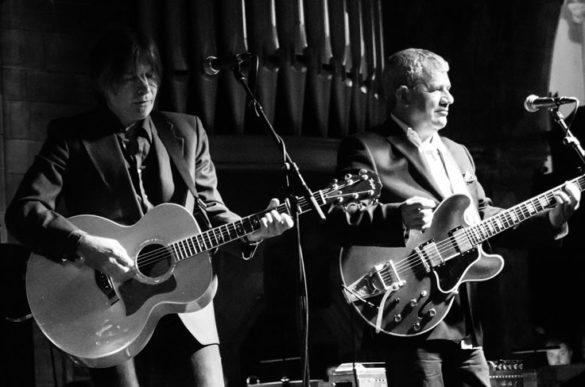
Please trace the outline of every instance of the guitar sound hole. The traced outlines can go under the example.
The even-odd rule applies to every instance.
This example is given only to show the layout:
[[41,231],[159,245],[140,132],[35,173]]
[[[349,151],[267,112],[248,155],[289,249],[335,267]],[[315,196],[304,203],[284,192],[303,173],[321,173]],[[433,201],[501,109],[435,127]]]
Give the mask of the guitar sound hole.
[[152,244],[143,248],[138,255],[137,260],[138,270],[144,275],[148,277],[155,278],[163,275],[169,271],[172,265],[172,256],[169,250],[165,247],[160,245]]

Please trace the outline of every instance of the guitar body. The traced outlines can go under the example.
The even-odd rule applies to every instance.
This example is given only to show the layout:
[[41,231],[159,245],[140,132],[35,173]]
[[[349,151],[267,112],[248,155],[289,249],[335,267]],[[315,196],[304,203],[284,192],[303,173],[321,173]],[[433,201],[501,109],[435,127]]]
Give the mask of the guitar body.
[[[423,233],[414,232],[404,248],[398,248],[371,246],[353,246],[342,249],[340,259],[340,269],[345,295],[363,319],[378,330],[391,335],[406,337],[419,335],[429,331],[442,321],[450,309],[461,283],[471,281],[483,281],[494,277],[502,270],[504,261],[501,256],[487,254],[478,246],[436,266],[423,263],[415,250],[427,244],[451,239],[450,231],[467,226],[463,215],[471,200],[465,195],[454,195],[442,202],[435,211],[431,227]],[[391,262],[397,274],[396,281],[388,288],[375,287],[377,269]],[[384,278],[389,278],[386,271],[379,269]]]
[[[208,252],[260,229],[267,210],[201,232],[193,216],[184,207],[174,204],[161,204],[152,209],[137,224],[125,226],[95,215],[78,215],[68,220],[90,234],[117,240],[135,261],[137,270],[133,278],[118,283],[102,273],[79,263],[53,261],[38,255],[32,255],[28,263],[26,277],[27,298],[33,316],[41,330],[51,342],[78,362],[90,367],[107,367],[115,365],[133,357],[145,346],[162,316],[173,313],[186,313],[200,310],[211,302],[217,290],[217,282]],[[357,203],[363,204],[380,197],[381,182],[371,171],[361,170],[356,174],[346,174],[343,178],[334,180],[328,187],[313,194],[314,203],[303,197],[294,198],[295,211],[300,214],[313,210],[315,201],[318,205],[333,204],[342,206]],[[286,200],[271,210],[291,215],[291,201]]]
[[[166,314],[196,311],[211,303],[217,287],[209,254],[204,252],[185,260],[178,260],[171,249],[161,249],[200,230],[193,216],[182,207],[174,204],[162,204],[150,211],[135,225],[123,226],[99,216],[82,215],[69,218],[73,223],[90,234],[116,239],[125,247],[129,255],[135,259],[140,273],[139,277],[117,284],[108,277],[84,265],[69,262],[58,263],[37,255],[32,255],[27,266],[26,281],[27,296],[31,311],[39,327],[49,340],[77,361],[91,367],[110,367],[132,357],[142,349],[150,338],[159,319]],[[154,265],[151,257],[157,257]]]

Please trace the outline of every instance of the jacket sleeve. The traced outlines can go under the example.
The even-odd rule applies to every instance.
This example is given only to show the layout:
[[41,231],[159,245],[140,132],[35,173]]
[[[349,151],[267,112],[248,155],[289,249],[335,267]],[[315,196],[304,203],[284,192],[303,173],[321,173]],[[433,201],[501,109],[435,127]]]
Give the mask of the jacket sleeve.
[[[195,181],[197,192],[205,207],[203,210],[207,215],[212,226],[217,226],[223,224],[234,222],[240,219],[240,216],[229,210],[225,204],[217,187],[218,182],[215,167],[210,154],[208,137],[199,118],[195,117],[195,123],[197,143],[195,161]],[[258,244],[250,244],[242,240],[240,243],[243,258],[248,259],[252,257],[257,250]]]
[[[404,233],[400,209],[400,203],[388,203],[380,202],[364,206],[355,205],[343,206],[333,205],[328,208],[327,221],[327,235],[334,243],[344,245],[377,245],[404,246]],[[357,173],[361,168],[370,171],[378,175],[378,169],[370,146],[363,140],[358,137],[352,136],[341,141],[338,153],[336,175],[340,177],[347,173]]]
[[75,248],[76,238],[72,237],[79,229],[56,211],[57,203],[63,188],[64,180],[70,158],[70,146],[67,140],[54,121],[49,126],[46,139],[40,151],[33,163],[24,176],[12,200],[7,209],[5,219],[7,227],[12,236],[36,253],[43,255],[54,260],[66,258],[71,254]]

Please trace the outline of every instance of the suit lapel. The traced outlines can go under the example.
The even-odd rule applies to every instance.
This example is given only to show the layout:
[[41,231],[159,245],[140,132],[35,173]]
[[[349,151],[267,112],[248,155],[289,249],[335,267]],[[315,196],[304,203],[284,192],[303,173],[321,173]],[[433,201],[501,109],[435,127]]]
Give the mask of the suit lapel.
[[174,130],[174,125],[169,121],[165,119],[158,113],[153,113],[151,116],[160,138],[167,150],[169,155],[175,164],[176,165],[181,162],[184,163],[183,153],[184,145],[184,138],[176,135]]
[[181,196],[182,205],[189,209],[192,209],[194,205],[194,199],[196,196],[196,189],[194,183],[194,178],[190,175],[189,168],[185,159],[184,152],[185,140],[181,135],[176,133],[177,131],[173,123],[157,112],[153,112],[151,116],[162,144],[168,153],[169,156],[180,175],[187,189],[191,191],[190,187],[192,187],[193,195]]
[[111,124],[106,120],[95,119],[88,125],[92,126],[89,132],[97,135],[81,140],[91,160],[107,188],[111,192],[115,192],[120,199],[128,216],[136,220],[140,219],[142,213],[128,172],[126,168],[123,154],[115,134],[111,133],[105,133],[103,128],[111,128]]
[[158,196],[161,200],[161,202],[170,202],[176,188],[172,176],[173,176],[171,167],[171,163],[167,149],[163,143],[159,134],[159,130],[157,130],[156,125],[152,125],[154,150],[155,152],[158,165],[157,169],[159,182],[152,188],[158,190]]
[[420,154],[418,150],[408,139],[402,130],[392,121],[388,126],[386,140],[397,149],[408,161],[413,170],[411,172],[414,179],[425,189],[431,193],[437,198],[444,199],[439,186],[437,185]]

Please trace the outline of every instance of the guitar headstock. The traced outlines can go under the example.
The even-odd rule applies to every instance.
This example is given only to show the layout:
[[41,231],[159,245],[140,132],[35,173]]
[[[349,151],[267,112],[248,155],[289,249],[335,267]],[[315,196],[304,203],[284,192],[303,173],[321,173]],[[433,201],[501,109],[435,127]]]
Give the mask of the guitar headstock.
[[361,169],[357,174],[349,173],[343,176],[343,178],[333,180],[326,191],[323,192],[326,202],[346,206],[351,204],[368,205],[376,202],[380,195],[381,191],[381,183],[379,177],[371,171]]

